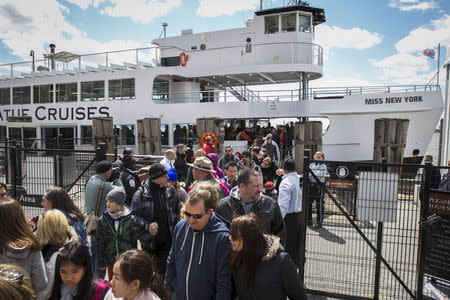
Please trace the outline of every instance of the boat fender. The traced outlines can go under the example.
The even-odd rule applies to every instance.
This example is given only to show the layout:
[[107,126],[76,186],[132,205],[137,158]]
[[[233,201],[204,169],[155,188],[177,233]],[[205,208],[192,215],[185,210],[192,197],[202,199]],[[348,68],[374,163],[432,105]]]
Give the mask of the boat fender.
[[180,61],[180,65],[183,67],[185,67],[186,66],[189,59],[189,55],[184,52],[181,52],[179,57]]

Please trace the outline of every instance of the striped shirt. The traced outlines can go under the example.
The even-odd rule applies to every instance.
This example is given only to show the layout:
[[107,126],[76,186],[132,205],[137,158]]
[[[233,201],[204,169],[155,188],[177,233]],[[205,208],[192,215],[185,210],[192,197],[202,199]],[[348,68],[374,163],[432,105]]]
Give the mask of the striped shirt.
[[[325,177],[327,174],[327,168],[325,164],[324,163],[320,163],[314,162],[316,163],[311,163],[309,166],[310,170],[317,176],[322,183],[326,182],[325,181]],[[314,177],[310,174],[309,177],[311,181],[311,182],[315,183],[316,181]]]

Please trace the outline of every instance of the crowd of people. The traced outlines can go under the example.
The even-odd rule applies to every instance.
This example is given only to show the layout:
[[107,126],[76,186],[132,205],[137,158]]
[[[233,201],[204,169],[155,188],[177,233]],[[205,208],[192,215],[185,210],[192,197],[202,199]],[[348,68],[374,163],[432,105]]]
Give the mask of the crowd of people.
[[[186,299],[206,300],[213,299],[271,299],[308,299],[297,270],[301,264],[300,245],[302,238],[302,178],[296,171],[296,164],[292,157],[285,155],[279,165],[280,156],[269,132],[262,148],[253,147],[237,155],[231,146],[226,146],[223,157],[200,149],[195,151],[181,144],[166,151],[163,160],[139,170],[132,149],[125,149],[121,157],[115,162],[105,160],[97,163],[96,172],[86,183],[84,193],[84,212],[79,209],[63,188],[49,188],[42,197],[43,214],[27,222],[21,205],[7,195],[5,185],[0,183],[0,299],[102,300],[123,299],[129,300]],[[310,166],[310,197],[308,201],[307,225],[313,225],[312,208],[315,201],[317,218],[314,225],[321,228],[324,216],[324,200],[321,186],[327,175],[324,152],[317,152]]]

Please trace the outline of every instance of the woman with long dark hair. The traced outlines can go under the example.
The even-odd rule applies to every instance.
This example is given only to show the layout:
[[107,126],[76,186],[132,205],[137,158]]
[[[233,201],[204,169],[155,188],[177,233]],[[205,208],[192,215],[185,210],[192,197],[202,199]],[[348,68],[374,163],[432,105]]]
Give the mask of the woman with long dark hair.
[[117,259],[114,265],[113,272],[113,276],[111,282],[111,289],[106,296],[104,300],[113,299],[111,293],[117,298],[120,298],[126,300],[165,300],[169,298],[168,291],[164,288],[163,280],[157,271],[151,257],[144,251],[135,249],[131,249],[121,254]]
[[21,206],[18,202],[9,198],[0,203],[0,264],[11,264],[16,265],[24,269],[30,276],[32,284],[34,290],[38,292],[44,289],[47,283],[47,277],[45,271],[44,261],[41,251],[41,245],[37,237],[33,234],[31,229],[26,222],[25,215]]
[[286,298],[298,300],[308,299],[298,276],[295,265],[289,256],[284,250],[279,241],[279,237],[264,234],[261,226],[255,214],[250,214],[235,218],[232,222],[231,227],[230,239],[233,251],[230,258],[230,268],[236,293],[240,300],[285,300]]
[[84,224],[84,217],[82,213],[79,208],[75,205],[73,201],[69,195],[64,189],[57,187],[52,187],[45,192],[42,198],[42,205],[45,211],[52,209],[57,209],[64,213],[70,226],[72,226],[77,234],[81,240],[86,246],[87,240],[86,228]]
[[81,242],[71,242],[66,244],[60,249],[56,260],[54,281],[52,291],[49,300],[58,300],[62,299],[67,300],[99,300],[103,299],[110,287],[102,280],[94,280],[92,267],[88,250]]

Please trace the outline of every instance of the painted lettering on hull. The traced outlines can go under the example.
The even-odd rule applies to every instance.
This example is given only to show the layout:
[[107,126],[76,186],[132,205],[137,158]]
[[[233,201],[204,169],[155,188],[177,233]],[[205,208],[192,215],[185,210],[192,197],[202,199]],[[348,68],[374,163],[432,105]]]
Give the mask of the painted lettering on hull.
[[90,120],[96,117],[109,117],[109,107],[104,106],[100,107],[70,107],[50,108],[43,106],[38,106],[31,115],[30,109],[26,108],[22,109],[6,109],[0,110],[0,121],[6,121],[8,117],[21,117],[32,116],[36,120],[43,121],[47,121],[86,120]]

